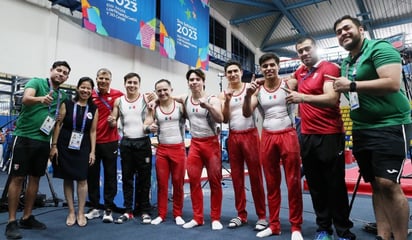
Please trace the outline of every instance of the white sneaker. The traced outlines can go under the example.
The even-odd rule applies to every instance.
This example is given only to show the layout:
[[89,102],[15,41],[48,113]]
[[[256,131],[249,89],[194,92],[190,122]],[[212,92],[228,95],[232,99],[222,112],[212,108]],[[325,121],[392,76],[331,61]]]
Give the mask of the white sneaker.
[[90,209],[84,216],[89,220],[96,218],[99,218],[100,216],[100,211],[97,209]]
[[199,226],[199,222],[198,224],[195,220],[192,219],[192,220],[184,224],[183,225],[182,227],[186,229],[195,228],[193,227]]
[[212,230],[222,230],[223,228],[223,226],[220,221],[216,220],[212,221]]
[[291,240],[303,240],[303,237],[300,231],[293,231],[291,236]]
[[268,222],[264,219],[259,219],[256,223],[254,230],[256,231],[260,231],[266,229],[268,226]]
[[113,222],[112,211],[108,210],[106,210],[105,212],[104,210],[103,221],[105,223],[111,223]]
[[265,229],[266,230],[261,231],[256,234],[256,237],[262,238],[270,236],[274,233],[272,231],[269,227]]
[[161,224],[159,223],[163,222],[163,220],[159,215],[158,217],[152,220],[151,223],[151,224],[156,225]]
[[185,223],[184,219],[180,216],[177,216],[175,219],[176,226],[177,225],[181,225],[185,224]]

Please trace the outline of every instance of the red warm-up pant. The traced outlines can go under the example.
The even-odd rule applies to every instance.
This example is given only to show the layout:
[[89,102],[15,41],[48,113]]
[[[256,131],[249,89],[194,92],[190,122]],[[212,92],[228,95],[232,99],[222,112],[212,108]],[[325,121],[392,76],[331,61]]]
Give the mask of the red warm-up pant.
[[221,169],[222,167],[220,145],[217,136],[210,136],[212,137],[198,138],[192,138],[187,161],[187,171],[190,183],[191,197],[193,212],[193,218],[198,224],[203,224],[204,220],[203,195],[201,184],[201,175],[204,166],[206,168],[211,194],[211,221],[220,220],[222,203],[222,185],[221,187],[222,174]]
[[263,185],[262,170],[261,164],[259,158],[259,136],[256,128],[249,129],[240,131],[230,130],[228,141],[228,147],[229,161],[231,169],[231,177],[232,179],[235,197],[235,206],[238,213],[238,217],[245,222],[247,221],[246,200],[244,171],[246,162],[249,175],[251,188],[256,214],[259,219],[265,219],[266,217],[265,194]]
[[173,195],[173,217],[182,216],[182,212],[184,197],[184,182],[185,168],[186,152],[185,147],[183,142],[178,144],[159,144],[157,149],[156,156],[156,171],[158,191],[158,216],[162,218],[162,219],[166,219],[167,212],[168,198],[168,182],[170,173],[172,177]]
[[288,129],[277,131],[262,130],[260,156],[266,180],[267,192],[267,197],[269,209],[269,226],[273,233],[280,233],[280,227],[279,214],[280,210],[281,196],[280,186],[281,180],[280,159],[283,165],[288,192],[289,214],[289,220],[291,224],[291,231],[301,231],[303,205],[302,200],[301,171],[300,148],[296,132],[294,128],[288,128]]

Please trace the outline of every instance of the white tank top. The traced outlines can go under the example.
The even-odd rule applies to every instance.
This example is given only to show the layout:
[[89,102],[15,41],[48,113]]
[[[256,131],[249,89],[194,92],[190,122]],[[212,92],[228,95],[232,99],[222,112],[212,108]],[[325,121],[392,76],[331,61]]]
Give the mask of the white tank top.
[[159,105],[155,109],[155,118],[157,119],[157,123],[159,128],[158,136],[158,142],[161,144],[176,144],[184,142],[184,122],[185,120],[182,113],[182,109],[179,108],[177,102],[173,101],[174,106],[172,111],[167,113],[163,111]]
[[246,83],[244,83],[241,92],[237,95],[233,95],[230,101],[230,117],[229,128],[232,130],[246,130],[251,128],[255,128],[255,126],[254,115],[250,116],[251,117],[245,118],[243,115],[243,110],[242,110],[245,94],[246,96]]
[[280,88],[281,87],[286,87],[285,81],[281,81],[280,87],[275,90],[269,91],[262,86],[260,87],[258,95],[258,101],[261,112],[262,110],[263,122],[263,129],[273,131],[282,130],[293,126],[291,118],[292,112],[287,105],[285,99],[287,95],[286,91]]
[[146,112],[146,103],[142,94],[134,101],[130,103],[125,96],[120,97],[119,108],[120,115],[120,119],[123,129],[123,136],[129,138],[141,138],[145,136],[143,123]]
[[[194,104],[191,95],[185,99],[185,107],[186,111],[190,124],[190,130],[192,137],[199,138],[214,136],[216,135],[216,124],[212,117],[206,109],[201,107],[199,103]],[[209,99],[216,96],[210,96],[206,99],[211,100]]]

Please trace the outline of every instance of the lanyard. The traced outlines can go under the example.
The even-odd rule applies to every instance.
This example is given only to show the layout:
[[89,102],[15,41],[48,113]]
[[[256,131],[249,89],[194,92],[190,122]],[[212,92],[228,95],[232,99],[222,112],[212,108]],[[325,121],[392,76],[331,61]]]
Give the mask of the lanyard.
[[[86,120],[89,107],[88,103],[86,106],[85,113],[84,111],[83,117],[81,129],[81,133],[83,133],[84,132]],[[73,129],[75,132],[76,128],[77,111],[77,108],[78,104],[76,103],[74,104],[73,115]]]
[[345,73],[346,78],[347,78],[352,81],[356,81],[355,80],[357,74],[357,70],[358,64],[362,56],[363,55],[359,55],[356,60],[353,66],[354,69],[353,70],[351,76],[353,78],[349,79],[349,73],[350,63],[349,61],[346,65],[346,75]]
[[96,90],[96,92],[99,98],[104,105],[111,111],[112,111],[112,107],[110,105],[100,94],[98,90]]
[[[59,114],[60,106],[60,99],[61,95],[60,90],[57,90],[57,102],[55,114],[55,119],[57,119]],[[48,78],[49,86],[49,92],[53,93],[54,91],[53,87],[52,86],[51,80],[49,79]],[[48,107],[48,111],[50,115],[51,109],[51,103]]]
[[302,81],[303,81],[308,78],[311,74],[317,70],[317,68],[313,67],[312,67],[301,80]]

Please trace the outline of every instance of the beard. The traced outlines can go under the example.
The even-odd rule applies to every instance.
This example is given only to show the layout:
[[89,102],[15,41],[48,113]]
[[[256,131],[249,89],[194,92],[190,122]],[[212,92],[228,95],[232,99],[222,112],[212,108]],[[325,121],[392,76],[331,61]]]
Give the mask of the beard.
[[356,48],[361,41],[361,37],[358,35],[354,35],[351,42],[343,46],[342,46],[345,50],[350,51]]
[[304,59],[302,61],[304,65],[308,67],[312,67],[316,64],[318,60],[317,57],[310,56],[312,57]]
[[64,81],[64,80],[59,78],[58,76],[53,76],[55,77],[50,78],[52,83],[53,83],[53,85],[57,86],[61,85]]

